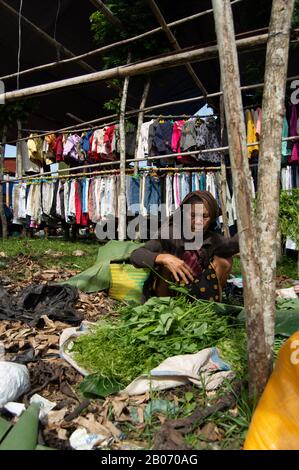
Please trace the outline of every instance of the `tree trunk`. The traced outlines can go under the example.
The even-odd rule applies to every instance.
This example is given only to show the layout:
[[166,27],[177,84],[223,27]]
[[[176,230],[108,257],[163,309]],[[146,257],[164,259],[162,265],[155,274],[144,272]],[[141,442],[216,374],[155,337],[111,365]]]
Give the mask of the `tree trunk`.
[[[120,192],[118,200],[118,212],[119,216],[118,227],[118,236],[119,240],[126,240],[126,176],[125,172],[126,160],[126,148],[125,125],[125,113],[128,90],[129,82],[129,75],[124,80],[122,96],[120,108],[119,130],[120,136]],[[127,63],[129,64],[131,60],[131,53],[129,53]]]
[[5,215],[4,206],[3,194],[4,180],[4,165],[5,151],[5,147],[7,128],[6,126],[3,127],[2,144],[0,144],[0,182],[1,180],[0,187],[0,216],[2,228],[2,236],[3,240],[7,239],[7,220]]
[[249,378],[250,393],[260,395],[264,388],[267,381],[267,373],[269,369],[264,332],[264,324],[261,303],[260,274],[259,269],[256,230],[252,204],[252,198],[251,177],[247,155],[245,124],[243,114],[238,61],[231,6],[229,0],[212,0],[218,45],[225,110],[228,133],[234,192],[238,217],[238,227],[241,259],[244,284],[244,299],[246,318]]
[[266,63],[262,107],[263,111],[261,131],[259,164],[258,171],[257,222],[257,232],[259,244],[259,259],[261,280],[262,302],[262,309],[264,316],[264,324],[268,361],[272,366],[272,350],[274,342],[275,316],[275,292],[276,256],[279,203],[279,188],[281,157],[281,145],[283,117],[285,113],[285,105],[284,105],[291,21],[294,4],[294,0],[273,0],[266,55]]
[[[135,154],[134,158],[137,159],[138,157],[137,152],[138,154],[138,148],[139,140],[141,132],[141,127],[143,123],[144,115],[144,110],[146,102],[149,92],[151,79],[148,77],[145,83],[140,105],[140,110],[138,116],[138,121],[136,135]],[[135,173],[137,172],[138,166],[138,162],[135,162],[134,169],[135,167]]]

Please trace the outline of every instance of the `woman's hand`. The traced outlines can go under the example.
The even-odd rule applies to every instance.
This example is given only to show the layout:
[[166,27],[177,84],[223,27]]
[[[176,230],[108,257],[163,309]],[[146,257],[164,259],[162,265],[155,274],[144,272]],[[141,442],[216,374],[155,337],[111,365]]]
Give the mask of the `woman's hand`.
[[159,254],[154,261],[158,264],[165,266],[172,274],[176,282],[180,282],[182,280],[185,284],[189,284],[190,280],[192,283],[194,280],[193,273],[191,269],[184,261],[173,255],[169,254]]

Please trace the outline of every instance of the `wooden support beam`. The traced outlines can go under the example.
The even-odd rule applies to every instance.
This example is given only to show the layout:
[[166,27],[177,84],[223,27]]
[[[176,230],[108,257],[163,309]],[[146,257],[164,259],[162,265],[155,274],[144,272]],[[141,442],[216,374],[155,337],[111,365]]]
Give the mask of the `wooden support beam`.
[[[75,54],[65,47],[63,45],[37,26],[32,22],[22,15],[21,14],[21,18],[24,24],[25,24],[33,30],[38,36],[46,41],[52,45],[61,53],[68,57],[75,58],[76,56]],[[0,0],[0,4],[4,7],[17,18],[19,17],[19,12],[13,8],[3,0]],[[85,70],[88,72],[95,72],[94,68],[82,60],[78,60],[78,64]]]
[[[156,0],[147,0],[148,3],[153,13],[166,35],[172,48],[177,51],[181,51],[182,49],[179,43],[170,29],[167,24],[161,11],[155,1]],[[192,65],[188,63],[185,66],[189,74],[192,78],[195,83],[205,96],[207,95],[207,91],[202,83],[198,77]]]
[[[22,141],[20,140],[17,142],[16,151],[16,177],[18,178],[23,176],[23,170],[22,151],[21,152]],[[17,136],[18,134],[18,139],[22,138],[22,125],[20,120],[18,118],[17,123],[17,127],[18,131]]]
[[287,75],[291,22],[294,5],[294,0],[273,0],[269,29],[269,36],[267,44],[265,74],[262,107],[263,113],[262,118],[258,174],[257,213],[257,229],[262,298],[262,310],[264,317],[264,324],[269,368],[268,375],[271,371],[275,329],[276,269],[277,241],[280,187],[281,152],[283,118],[285,114],[285,83]]
[[[149,92],[151,79],[149,77],[144,84],[144,88],[143,93],[141,99],[139,111],[138,116],[138,120],[136,134],[135,153],[134,158],[137,159],[138,157],[138,151],[139,141],[141,133],[141,127],[143,123],[144,115],[144,110],[146,102]],[[134,168],[136,173],[138,169],[138,162],[135,162]]]
[[[218,46],[211,46],[204,48],[197,48],[192,50],[170,53],[157,58],[145,60],[135,63],[80,76],[54,82],[9,92],[5,93],[4,96],[0,94],[0,100],[5,98],[6,102],[13,100],[40,94],[77,85],[81,85],[91,83],[102,80],[110,80],[116,78],[124,78],[127,76],[133,76],[148,73],[152,73],[158,70],[173,67],[180,66],[185,64],[216,57],[218,53]],[[252,47],[266,43],[269,34],[267,34],[241,39],[236,42],[237,47],[241,50],[245,48]]]
[[266,350],[263,314],[261,304],[261,296],[260,275],[256,229],[252,202],[253,198],[251,183],[251,175],[247,156],[246,133],[242,105],[242,98],[240,88],[240,78],[232,12],[229,0],[212,0],[216,32],[218,45],[226,120],[228,132],[230,156],[232,169],[233,184],[238,218],[238,227],[242,272],[244,283],[244,301],[246,316],[249,379],[250,393],[261,395],[268,378],[267,374],[269,367]]
[[[227,183],[226,172],[225,157],[223,153],[221,155],[221,163],[220,184],[221,190],[220,195],[222,214],[223,225],[223,229],[224,235],[228,238],[230,237],[230,233],[229,228],[227,212]],[[220,134],[220,138],[221,138],[220,142],[221,146],[224,146],[224,135],[225,119],[225,115],[223,95],[220,98],[220,128],[221,126]]]
[[99,0],[90,0],[91,3],[100,11],[101,11],[108,21],[115,26],[115,27],[119,29],[123,29],[124,28],[122,23],[112,12],[104,3],[103,1]]
[[[124,80],[123,89],[120,108],[119,129],[120,139],[120,187],[118,201],[118,240],[126,240],[126,216],[127,212],[126,201],[126,175],[125,171],[126,163],[126,147],[125,124],[125,111],[128,92],[129,81],[130,77],[128,75]],[[127,63],[129,64],[131,60],[131,53],[129,53]]]
[[0,179],[1,183],[0,184],[0,222],[2,226],[2,236],[3,240],[7,239],[7,220],[5,214],[4,208],[3,191],[4,185],[5,183],[3,182],[4,178],[4,167],[5,151],[5,147],[7,130],[7,126],[4,126],[3,129],[2,140],[2,144],[0,144]]

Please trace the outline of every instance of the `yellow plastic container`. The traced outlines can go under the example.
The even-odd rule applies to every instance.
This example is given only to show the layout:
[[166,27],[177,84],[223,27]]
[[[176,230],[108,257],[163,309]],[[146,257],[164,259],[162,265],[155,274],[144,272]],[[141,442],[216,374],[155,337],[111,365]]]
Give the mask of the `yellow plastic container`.
[[299,450],[299,332],[295,332],[287,341],[280,350],[274,370],[268,382],[256,409],[254,413],[244,445],[244,450]]
[[119,300],[132,301],[137,303],[141,303],[143,299],[143,286],[149,275],[150,271],[149,269],[141,268],[136,268],[130,264],[125,264],[111,263],[110,266],[111,282],[109,292],[109,296],[114,299]]

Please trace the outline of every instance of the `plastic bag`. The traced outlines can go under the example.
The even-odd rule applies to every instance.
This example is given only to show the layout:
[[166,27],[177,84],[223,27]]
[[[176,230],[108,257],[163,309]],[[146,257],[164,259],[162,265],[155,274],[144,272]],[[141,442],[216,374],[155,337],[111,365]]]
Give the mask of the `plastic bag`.
[[295,332],[286,342],[282,347],[279,353],[274,370],[268,382],[256,409],[253,416],[246,439],[244,446],[245,450],[299,450],[299,332]]
[[30,389],[30,379],[28,370],[26,366],[17,363],[1,361],[0,364],[0,408],[4,406],[7,402],[14,401],[19,397],[25,393]]

